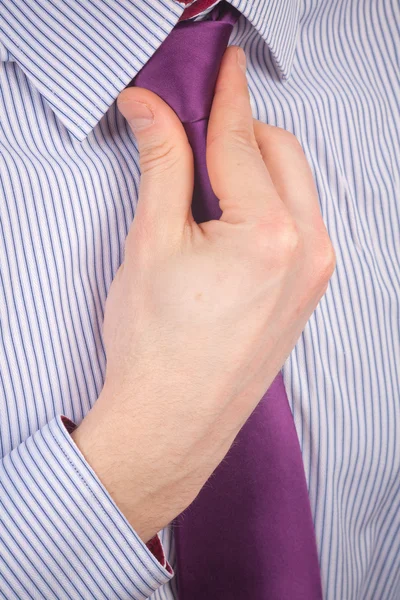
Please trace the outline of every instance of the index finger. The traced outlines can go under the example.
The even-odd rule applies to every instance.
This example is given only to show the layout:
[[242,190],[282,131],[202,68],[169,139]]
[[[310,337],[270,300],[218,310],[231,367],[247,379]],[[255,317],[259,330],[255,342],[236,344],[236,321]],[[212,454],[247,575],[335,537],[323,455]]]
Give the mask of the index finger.
[[216,85],[212,107],[208,125],[206,157],[209,176],[213,191],[219,199],[222,212],[221,220],[232,222],[241,222],[256,218],[267,218],[273,211],[275,220],[277,211],[287,212],[286,207],[279,197],[262,157],[254,132],[253,119],[245,70],[240,68],[237,57],[242,50],[236,46],[229,46],[223,57]]

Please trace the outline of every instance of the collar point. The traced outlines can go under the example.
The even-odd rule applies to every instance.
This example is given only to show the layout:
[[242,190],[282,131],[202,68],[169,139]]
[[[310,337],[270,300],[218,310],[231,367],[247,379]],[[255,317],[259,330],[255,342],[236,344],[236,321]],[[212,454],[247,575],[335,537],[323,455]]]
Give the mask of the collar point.
[[284,82],[288,81],[291,77],[292,71],[292,62],[288,63],[284,65],[277,61],[275,55],[274,58],[277,73],[280,81]]
[[87,132],[83,132],[82,130],[77,130],[73,127],[67,127],[66,125],[66,129],[71,136],[77,141],[81,143],[85,141],[92,130],[91,128],[91,130]]

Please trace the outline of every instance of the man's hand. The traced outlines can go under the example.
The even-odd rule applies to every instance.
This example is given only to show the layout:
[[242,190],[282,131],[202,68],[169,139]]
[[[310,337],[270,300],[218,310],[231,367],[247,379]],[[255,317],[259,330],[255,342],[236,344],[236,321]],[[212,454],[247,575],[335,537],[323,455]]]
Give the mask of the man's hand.
[[321,214],[311,173],[299,143],[291,133],[257,122],[252,116],[246,77],[237,62],[238,47],[230,46],[225,53],[218,78],[208,129],[207,164],[212,187],[220,202],[222,219],[196,224],[191,213],[194,173],[192,152],[183,127],[173,110],[154,93],[135,87],[124,90],[117,101],[120,110],[130,123],[136,111],[134,101],[147,104],[154,113],[154,124],[135,130],[140,153],[141,183],[136,214],[126,240],[124,260],[112,284],[107,298],[103,333],[107,356],[106,380],[101,395],[72,437],[123,513],[145,542],[188,506],[229,449],[235,437],[272,382],[288,356],[325,291],[334,269],[335,257]]

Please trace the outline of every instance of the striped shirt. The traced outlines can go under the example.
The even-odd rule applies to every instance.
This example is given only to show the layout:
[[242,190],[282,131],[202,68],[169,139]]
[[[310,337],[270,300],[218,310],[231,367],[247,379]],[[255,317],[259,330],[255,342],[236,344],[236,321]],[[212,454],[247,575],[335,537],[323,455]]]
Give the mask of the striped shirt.
[[[106,362],[101,332],[107,291],[123,257],[123,245],[137,205],[140,172],[136,139],[115,106],[116,97],[145,64],[176,24],[185,7],[174,0],[1,0],[0,11],[0,436],[2,454],[0,481],[0,599],[177,599],[175,579],[138,537],[75,445],[61,416],[79,423],[95,402],[103,386]],[[230,0],[243,13],[232,32],[230,43],[242,46],[247,54],[249,87],[254,118],[292,131],[302,144],[315,176],[322,213],[337,255],[337,267],[329,287],[282,370],[301,446],[317,540],[325,599],[330,600],[398,600],[400,593],[400,322],[399,41],[400,12],[398,0]],[[159,533],[168,562],[175,568],[174,538],[169,527]]]

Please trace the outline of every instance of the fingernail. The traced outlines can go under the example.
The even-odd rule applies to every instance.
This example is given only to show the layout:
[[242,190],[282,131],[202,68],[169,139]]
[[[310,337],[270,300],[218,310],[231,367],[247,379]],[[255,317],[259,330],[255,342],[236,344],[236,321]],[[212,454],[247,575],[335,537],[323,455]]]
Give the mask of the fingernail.
[[246,72],[246,56],[244,50],[240,47],[239,46],[237,53],[237,60],[239,65],[243,72]]
[[134,101],[131,105],[133,116],[130,116],[129,123],[134,131],[141,130],[145,128],[150,126],[154,121],[154,115],[151,109],[145,103]]

